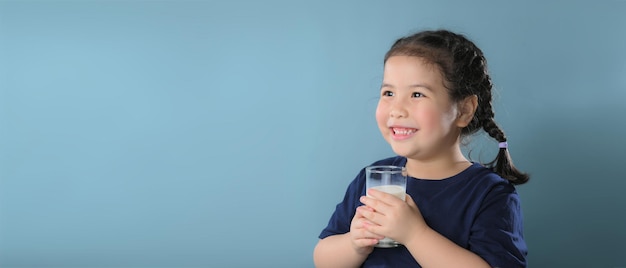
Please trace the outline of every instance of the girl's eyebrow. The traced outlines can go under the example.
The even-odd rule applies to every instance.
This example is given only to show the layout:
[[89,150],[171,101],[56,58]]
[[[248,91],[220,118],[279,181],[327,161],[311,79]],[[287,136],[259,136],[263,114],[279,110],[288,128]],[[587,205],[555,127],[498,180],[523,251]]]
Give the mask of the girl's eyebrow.
[[381,88],[389,87],[390,88],[394,88],[394,86],[390,84],[386,83],[382,83]]
[[[432,91],[432,87],[427,84],[412,84],[414,85],[409,85],[409,88],[424,88]],[[390,88],[394,88],[396,87],[392,85],[387,83],[382,83],[381,88],[386,88],[386,87]]]

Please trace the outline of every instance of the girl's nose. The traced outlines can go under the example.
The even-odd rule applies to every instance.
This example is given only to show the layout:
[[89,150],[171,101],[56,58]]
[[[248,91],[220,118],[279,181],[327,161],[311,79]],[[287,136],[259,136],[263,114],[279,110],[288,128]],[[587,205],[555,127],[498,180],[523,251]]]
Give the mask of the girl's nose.
[[395,118],[402,118],[407,117],[408,114],[407,111],[401,103],[395,103],[391,108],[389,113],[390,117]]

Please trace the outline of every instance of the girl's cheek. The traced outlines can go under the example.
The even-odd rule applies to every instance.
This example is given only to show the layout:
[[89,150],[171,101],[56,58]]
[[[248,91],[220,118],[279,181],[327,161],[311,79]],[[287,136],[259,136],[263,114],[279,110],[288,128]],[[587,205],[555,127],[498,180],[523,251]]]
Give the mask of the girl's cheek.
[[384,107],[383,107],[379,104],[377,107],[375,115],[378,124],[379,124],[383,123],[386,118],[386,114],[384,110],[385,110]]

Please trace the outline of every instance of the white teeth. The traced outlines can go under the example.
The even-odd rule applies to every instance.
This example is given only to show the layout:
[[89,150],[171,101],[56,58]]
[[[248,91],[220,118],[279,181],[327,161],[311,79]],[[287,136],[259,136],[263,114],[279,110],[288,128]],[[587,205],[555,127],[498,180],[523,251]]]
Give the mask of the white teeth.
[[393,128],[393,130],[394,134],[399,135],[409,135],[416,132],[416,130],[415,129],[397,128]]

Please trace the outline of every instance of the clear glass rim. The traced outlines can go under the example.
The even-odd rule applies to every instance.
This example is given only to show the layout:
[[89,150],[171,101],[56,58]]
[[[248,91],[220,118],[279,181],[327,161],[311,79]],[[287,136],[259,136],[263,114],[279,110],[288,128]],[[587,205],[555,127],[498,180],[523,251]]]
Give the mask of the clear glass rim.
[[384,165],[378,165],[374,166],[370,166],[366,167],[366,170],[371,173],[401,173],[406,172],[406,168],[402,166]]

